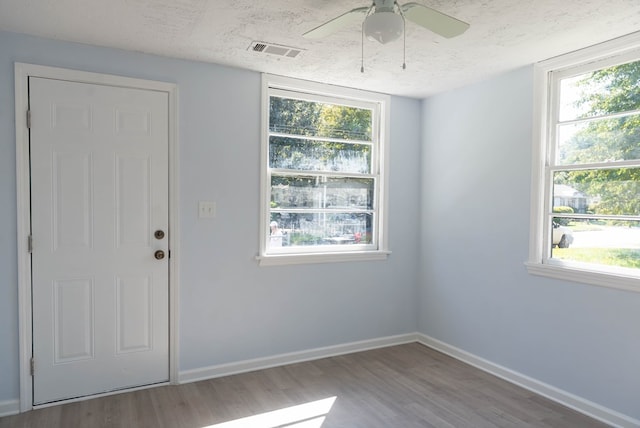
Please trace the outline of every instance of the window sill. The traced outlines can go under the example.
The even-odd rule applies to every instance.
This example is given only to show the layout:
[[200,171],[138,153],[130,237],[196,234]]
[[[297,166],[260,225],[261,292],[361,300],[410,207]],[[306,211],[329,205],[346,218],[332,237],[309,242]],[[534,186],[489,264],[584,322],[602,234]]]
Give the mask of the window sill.
[[256,258],[260,266],[296,265],[303,264],[329,263],[342,262],[373,261],[386,260],[391,253],[390,251],[367,251],[365,252],[326,253],[292,254],[264,255],[258,256]]
[[640,292],[640,279],[639,277],[613,273],[575,268],[565,266],[545,264],[536,262],[525,262],[529,274],[564,280],[586,284],[624,290],[629,291]]

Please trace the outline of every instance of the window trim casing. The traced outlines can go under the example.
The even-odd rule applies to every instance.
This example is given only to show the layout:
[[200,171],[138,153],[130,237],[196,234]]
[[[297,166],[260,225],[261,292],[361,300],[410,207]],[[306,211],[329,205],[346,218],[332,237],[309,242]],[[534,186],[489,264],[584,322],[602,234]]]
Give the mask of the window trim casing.
[[626,275],[620,272],[582,268],[574,265],[568,266],[561,262],[553,263],[545,262],[545,250],[544,234],[548,227],[545,201],[546,191],[546,168],[549,164],[551,154],[549,128],[551,105],[557,95],[557,91],[550,91],[551,82],[550,75],[552,71],[560,72],[573,68],[578,69],[592,63],[616,57],[622,60],[640,49],[640,32],[637,32],[534,64],[533,69],[533,92],[532,147],[531,215],[529,243],[529,256],[525,264],[529,274],[563,280],[630,291],[640,292],[640,275]]
[[[390,107],[391,99],[389,95],[301,80],[263,73],[262,78],[261,105],[260,203],[259,254],[256,258],[260,266],[287,265],[318,263],[344,262],[386,260],[391,253],[388,246],[388,188],[390,121]],[[270,184],[267,179],[269,144],[268,133],[269,91],[270,87],[280,90],[301,92],[323,97],[344,98],[358,102],[377,103],[380,109],[377,162],[379,179],[376,197],[378,201],[376,227],[378,235],[377,250],[358,250],[350,251],[268,254],[267,249],[268,210],[267,203],[270,199]]]

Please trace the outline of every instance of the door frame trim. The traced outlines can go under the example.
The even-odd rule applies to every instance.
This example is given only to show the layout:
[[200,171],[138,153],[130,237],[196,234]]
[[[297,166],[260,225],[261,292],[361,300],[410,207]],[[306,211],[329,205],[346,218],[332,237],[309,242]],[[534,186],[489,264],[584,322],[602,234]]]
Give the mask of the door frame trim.
[[128,88],[158,91],[168,93],[168,127],[169,163],[168,167],[169,189],[169,247],[170,251],[169,266],[169,383],[178,384],[179,330],[179,255],[180,232],[179,227],[179,191],[178,98],[177,84],[168,82],[155,81],[68,69],[16,62],[14,66],[15,94],[16,170],[18,286],[20,411],[33,410],[33,386],[30,371],[30,361],[33,354],[31,290],[31,255],[28,251],[27,244],[31,221],[29,155],[29,131],[27,127],[27,112],[29,104],[28,77],[37,77]]

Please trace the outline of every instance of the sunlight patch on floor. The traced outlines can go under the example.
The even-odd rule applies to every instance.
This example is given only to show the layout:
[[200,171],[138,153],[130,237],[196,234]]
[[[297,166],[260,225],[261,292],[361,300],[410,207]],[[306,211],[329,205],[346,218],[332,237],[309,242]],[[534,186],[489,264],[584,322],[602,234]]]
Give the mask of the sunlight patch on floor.
[[321,428],[326,416],[331,409],[337,397],[333,396],[328,398],[264,413],[204,427],[201,428],[305,428]]

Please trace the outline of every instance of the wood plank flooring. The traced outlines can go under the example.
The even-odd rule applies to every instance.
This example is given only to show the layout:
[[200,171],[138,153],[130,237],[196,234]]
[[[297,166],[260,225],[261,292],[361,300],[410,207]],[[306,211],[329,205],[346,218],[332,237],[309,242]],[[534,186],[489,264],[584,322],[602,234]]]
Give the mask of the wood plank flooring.
[[[172,427],[201,428],[236,420],[219,428],[302,428],[312,427],[323,428],[512,427],[605,427],[601,423],[417,343],[407,344],[345,355],[175,386],[165,386],[46,408],[0,419],[0,428],[39,427]],[[250,424],[251,420],[238,419],[325,399],[336,397],[329,411],[304,414],[272,424]]]

